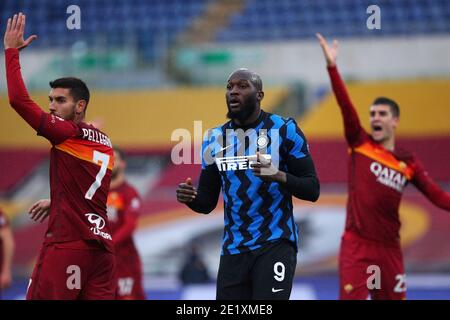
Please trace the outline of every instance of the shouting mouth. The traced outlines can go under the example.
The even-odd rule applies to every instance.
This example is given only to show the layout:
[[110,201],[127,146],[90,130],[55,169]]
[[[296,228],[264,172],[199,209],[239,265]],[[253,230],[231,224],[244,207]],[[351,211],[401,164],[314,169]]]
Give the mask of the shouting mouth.
[[382,131],[382,127],[379,125],[372,125],[372,130],[375,132],[380,132]]

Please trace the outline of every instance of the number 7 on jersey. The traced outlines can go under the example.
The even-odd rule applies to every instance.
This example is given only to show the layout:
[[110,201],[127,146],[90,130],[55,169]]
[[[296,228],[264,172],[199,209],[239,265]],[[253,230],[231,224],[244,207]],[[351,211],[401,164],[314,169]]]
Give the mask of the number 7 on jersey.
[[100,170],[96,176],[96,179],[85,194],[85,198],[91,200],[97,190],[101,185],[102,180],[104,177],[106,173],[108,167],[110,156],[104,153],[94,150],[93,155],[93,159],[94,163],[99,164],[101,161],[101,165]]

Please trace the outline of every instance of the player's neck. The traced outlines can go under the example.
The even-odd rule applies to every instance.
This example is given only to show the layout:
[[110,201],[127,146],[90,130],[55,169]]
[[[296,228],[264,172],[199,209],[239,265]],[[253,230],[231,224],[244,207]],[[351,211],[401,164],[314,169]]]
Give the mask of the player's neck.
[[235,124],[242,127],[245,127],[256,122],[259,117],[261,113],[261,108],[259,107],[257,107],[250,117],[244,120],[242,120],[234,119]]
[[75,116],[73,120],[73,122],[77,124],[84,121],[84,114],[75,114]]
[[390,151],[394,151],[395,147],[395,138],[393,137],[390,138],[385,140],[381,142],[381,144],[386,150]]
[[120,173],[113,179],[111,179],[110,185],[110,189],[113,189],[118,187],[125,182],[125,177],[124,173]]

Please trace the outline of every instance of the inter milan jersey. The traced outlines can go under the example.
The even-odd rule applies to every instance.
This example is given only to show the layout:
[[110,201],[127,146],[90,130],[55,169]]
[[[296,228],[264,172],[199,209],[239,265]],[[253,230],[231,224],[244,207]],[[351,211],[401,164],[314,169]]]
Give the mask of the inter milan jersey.
[[223,239],[222,254],[235,254],[257,249],[266,244],[276,240],[284,239],[291,242],[296,246],[298,241],[298,229],[293,216],[292,193],[288,191],[286,187],[276,182],[265,182],[260,178],[254,175],[250,167],[251,163],[256,161],[256,152],[258,152],[280,170],[285,172],[289,172],[288,164],[290,160],[303,158],[309,156],[308,146],[305,137],[293,119],[279,116],[261,111],[260,115],[254,123],[246,127],[238,127],[232,120],[219,127],[212,129],[204,141],[202,149],[202,170],[213,170],[216,175],[220,177],[222,194],[224,201],[224,221],[225,225]]

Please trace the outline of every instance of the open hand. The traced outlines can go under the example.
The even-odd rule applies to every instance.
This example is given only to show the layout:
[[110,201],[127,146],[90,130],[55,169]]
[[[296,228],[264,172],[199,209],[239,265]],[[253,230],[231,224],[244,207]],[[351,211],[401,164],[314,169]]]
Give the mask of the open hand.
[[338,41],[337,40],[333,40],[333,44],[331,48],[329,46],[327,42],[323,36],[319,33],[316,33],[316,35],[319,40],[320,46],[321,46],[328,66],[333,66],[336,64],[337,56]]
[[43,199],[38,201],[34,204],[32,206],[29,210],[29,214],[30,214],[32,220],[38,222],[39,218],[41,223],[48,217],[51,201],[48,199]]
[[33,35],[24,40],[24,34],[26,18],[22,13],[13,15],[13,17],[8,19],[7,24],[6,31],[4,37],[4,45],[5,49],[12,48],[16,48],[20,50],[28,46],[33,40],[37,38],[37,36]]

